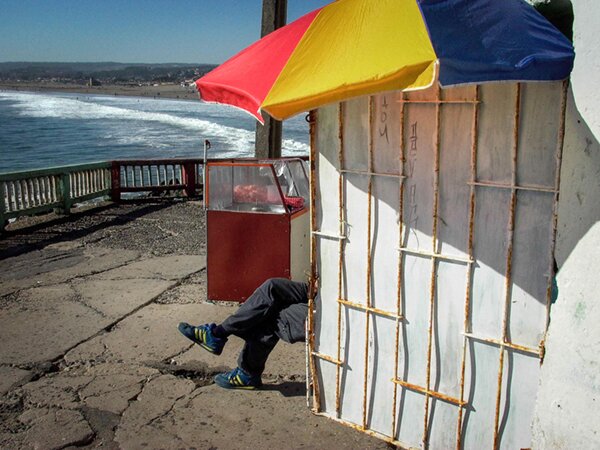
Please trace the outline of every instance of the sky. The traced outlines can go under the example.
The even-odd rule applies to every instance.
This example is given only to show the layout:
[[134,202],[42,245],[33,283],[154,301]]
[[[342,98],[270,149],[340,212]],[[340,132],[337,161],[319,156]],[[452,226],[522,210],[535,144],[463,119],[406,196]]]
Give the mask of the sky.
[[[0,0],[0,61],[77,62],[171,63],[204,63],[219,64],[259,38],[263,0]],[[288,0],[288,22],[326,4],[332,0]]]

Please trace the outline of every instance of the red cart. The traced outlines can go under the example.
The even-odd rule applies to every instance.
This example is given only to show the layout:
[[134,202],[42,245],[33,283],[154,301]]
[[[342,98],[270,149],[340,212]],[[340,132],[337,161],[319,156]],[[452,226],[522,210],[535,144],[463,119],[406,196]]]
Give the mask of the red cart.
[[283,158],[274,160],[237,160],[225,162],[208,162],[207,167],[207,256],[208,300],[243,302],[265,280],[272,277],[281,277],[299,281],[306,280],[309,270],[309,191],[307,162],[297,158]]

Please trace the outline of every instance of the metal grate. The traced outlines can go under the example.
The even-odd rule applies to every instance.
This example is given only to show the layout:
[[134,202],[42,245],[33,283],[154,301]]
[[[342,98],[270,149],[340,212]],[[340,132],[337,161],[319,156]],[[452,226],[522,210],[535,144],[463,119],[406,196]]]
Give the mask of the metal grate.
[[[350,170],[345,167],[344,118],[344,103],[340,103],[338,109],[339,168],[338,191],[339,209],[338,213],[339,231],[318,230],[315,212],[312,218],[312,280],[317,280],[316,252],[318,238],[338,240],[337,321],[337,352],[334,356],[321,353],[315,348],[314,332],[313,298],[311,302],[309,325],[309,348],[315,412],[320,413],[320,395],[315,358],[336,365],[335,405],[336,419],[370,434],[374,434],[394,444],[405,445],[396,439],[399,414],[397,401],[398,387],[420,393],[424,395],[422,447],[429,448],[431,399],[437,399],[457,407],[456,448],[463,448],[464,409],[471,407],[465,397],[465,374],[469,340],[474,340],[498,347],[498,365],[494,417],[489,419],[494,431],[493,448],[500,448],[499,435],[503,378],[505,374],[505,355],[507,350],[514,350],[533,357],[544,358],[544,338],[536,348],[512,341],[509,330],[515,217],[519,191],[532,191],[553,196],[550,260],[553,256],[557,222],[557,207],[565,121],[565,115],[568,81],[562,86],[558,138],[554,157],[556,162],[556,177],[553,186],[521,185],[517,181],[521,103],[521,84],[515,84],[513,103],[514,107],[511,158],[511,184],[505,184],[479,179],[477,169],[480,98],[480,88],[475,86],[472,100],[458,101],[442,100],[439,86],[434,101],[408,100],[404,94],[400,103],[400,156],[402,163],[401,174],[378,173],[374,170],[373,149],[373,137],[375,128],[374,99],[370,98],[368,107],[369,127],[368,170]],[[506,239],[508,247],[506,259],[502,317],[499,338],[475,335],[471,330],[472,320],[471,313],[473,268],[476,263],[474,252],[476,193],[478,189],[510,190],[510,196]],[[441,108],[467,104],[472,108],[471,125],[471,146],[469,192],[467,258],[444,254],[439,251],[440,165]],[[405,148],[405,133],[411,131],[405,122],[405,105],[413,104],[430,105],[435,109],[434,162],[433,167],[432,252],[405,247],[406,222],[411,219],[405,216],[405,182],[408,168],[407,157],[412,148]],[[435,391],[432,386],[432,353],[438,264],[440,260],[466,266],[463,337],[458,397]],[[399,182],[398,203],[399,215],[398,276],[396,311],[385,311],[374,307],[371,302],[372,226],[373,179],[380,176],[397,178]],[[399,376],[399,353],[401,329],[406,326],[402,303],[402,291],[406,282],[403,265],[406,254],[417,255],[431,260],[430,289],[428,303],[428,318],[427,341],[425,348],[427,365],[424,385],[413,384]],[[381,315],[395,320],[395,344],[393,390],[393,409],[390,415],[390,434],[384,436],[369,429],[367,421],[368,406],[367,393],[369,371],[370,315]],[[348,174],[367,177],[367,210],[366,287],[364,304],[343,297],[342,275],[347,238],[344,181]],[[340,400],[341,394],[340,375],[346,363],[342,356],[342,308],[352,308],[365,313],[365,336],[364,349],[362,423],[358,426],[341,418]],[[318,177],[316,166],[315,130],[314,119],[311,125],[311,191],[313,205],[317,205],[315,184]],[[553,264],[549,264],[546,300],[546,329],[548,324],[552,288]],[[409,146],[416,145],[416,139],[409,138]]]

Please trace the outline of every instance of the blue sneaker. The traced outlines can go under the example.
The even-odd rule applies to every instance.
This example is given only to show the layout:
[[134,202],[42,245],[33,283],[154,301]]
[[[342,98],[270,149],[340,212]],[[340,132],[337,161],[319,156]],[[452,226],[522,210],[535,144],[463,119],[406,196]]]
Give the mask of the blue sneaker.
[[252,390],[262,386],[261,375],[252,376],[240,368],[237,368],[229,372],[218,374],[214,379],[215,383],[219,386],[226,389],[241,389]]
[[197,327],[188,324],[182,321],[178,326],[178,330],[186,337],[210,352],[216,355],[221,355],[224,346],[228,339],[226,338],[218,338],[213,335],[212,329],[216,327],[215,323],[201,325]]

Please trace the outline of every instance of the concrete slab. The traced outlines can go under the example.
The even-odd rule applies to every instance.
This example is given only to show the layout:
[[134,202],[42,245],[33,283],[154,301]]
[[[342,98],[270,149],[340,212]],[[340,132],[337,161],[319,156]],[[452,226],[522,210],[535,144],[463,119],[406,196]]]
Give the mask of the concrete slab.
[[115,364],[103,364],[88,370],[88,373],[94,377],[91,382],[78,392],[82,402],[88,407],[103,411],[108,411],[115,414],[122,414],[129,406],[131,401],[139,395],[145,383],[155,377],[160,375],[158,370],[142,366]]
[[[220,322],[236,310],[238,306],[204,303],[205,283],[204,257],[174,254],[204,253],[202,213],[188,203],[137,208],[122,206],[101,212],[115,217],[81,216],[78,220],[60,222],[53,230],[42,229],[1,242],[0,247],[27,252],[0,262],[0,379],[9,390],[0,397],[0,448],[39,448],[217,448],[387,448],[382,442],[311,414],[305,403],[304,345],[278,344],[267,365],[264,390],[253,392],[229,392],[210,383],[215,374],[234,366],[243,341],[232,336],[221,358],[209,354],[179,334],[177,324],[183,320],[191,323]],[[58,363],[48,363],[71,349]],[[42,250],[35,250],[36,246],[53,241]],[[31,241],[31,248],[20,247],[24,241]],[[31,373],[13,366],[31,367]],[[129,215],[124,218],[116,213],[122,210]],[[39,380],[26,382],[34,374]],[[198,212],[198,220],[189,218]]]
[[206,301],[206,284],[192,283],[187,284],[182,284],[173,289],[164,292],[164,294],[157,298],[156,302],[162,304],[170,304],[177,303],[181,304],[192,303],[202,303]]
[[48,408],[75,409],[81,406],[78,391],[89,384],[94,380],[94,376],[86,373],[72,374],[68,372],[61,372],[63,373],[49,374],[34,382],[26,384],[23,388],[23,402],[25,406],[36,408]]
[[23,370],[18,368],[7,366],[0,366],[0,396],[1,396],[8,392],[15,386],[17,386],[28,380],[32,375],[32,371]]
[[8,295],[19,290],[40,286],[62,283],[77,277],[82,277],[119,267],[138,258],[140,254],[136,251],[108,249],[100,247],[62,246],[49,246],[41,250],[36,250],[10,258],[0,260],[0,296]]
[[113,320],[77,301],[75,294],[68,284],[61,284],[53,286],[31,289],[21,292],[17,302],[0,311],[0,340],[3,344],[0,348],[0,364],[27,365],[39,362],[53,360],[61,356],[70,348],[90,337],[110,324]]
[[206,267],[206,257],[198,255],[173,255],[141,260],[116,269],[105,272],[97,276],[97,278],[113,280],[122,279],[154,279],[171,280],[180,279],[199,271]]
[[[192,343],[178,332],[177,326],[180,321],[193,323],[220,322],[236,310],[238,306],[203,303],[201,304],[188,304],[150,305],[118,324],[111,333],[99,336],[74,349],[65,356],[67,363],[82,361],[133,361],[137,363],[169,361],[181,366],[201,364],[209,368],[232,368],[237,366],[237,357],[243,346],[243,341],[235,336],[231,337],[220,356],[215,356]],[[276,378],[297,379],[305,376],[305,345],[300,343],[293,345],[281,342],[275,348],[267,364],[265,378],[271,379]]]
[[69,446],[80,446],[89,443],[93,439],[94,434],[88,423],[79,411],[59,409],[51,409],[44,408],[40,409],[31,409],[26,411],[19,417],[19,421],[28,427],[28,430],[24,432],[23,440],[27,443],[26,448],[54,450],[62,449]]
[[221,307],[211,304],[182,304],[163,305],[151,304],[125,319],[117,325],[108,333],[98,336],[75,348],[65,355],[65,361],[69,364],[85,361],[110,362],[132,362],[139,363],[169,360],[194,345],[177,331],[177,326],[180,321],[201,320],[221,321],[232,312],[234,307]]
[[115,434],[115,441],[119,443],[122,448],[142,448],[150,446],[154,448],[181,448],[184,443],[178,438],[176,433],[155,427],[154,424],[171,412],[178,400],[183,399],[195,390],[195,384],[191,381],[175,377],[171,375],[163,375],[148,382],[136,400],[123,414],[119,427]]
[[388,445],[383,442],[336,423],[311,414],[306,405],[303,389],[290,390],[286,384],[272,386],[269,390],[249,391],[235,391],[225,390],[213,385],[197,389],[187,396],[176,402],[172,410],[146,424],[142,435],[137,437],[137,444],[134,436],[127,440],[129,433],[124,429],[117,433],[122,446],[128,448],[129,442],[136,448],[141,448],[140,436],[146,443],[146,436],[152,436],[157,434],[175,437],[171,442],[164,442],[164,448],[170,449],[186,447],[203,448],[254,448],[259,441],[261,448],[294,449],[303,448],[354,448],[387,449]]
[[72,285],[75,291],[80,297],[80,301],[103,314],[107,317],[114,319],[122,317],[139,307],[149,302],[156,297],[173,286],[175,284],[169,281],[141,279],[113,280],[100,280],[89,278],[88,279],[75,281]]
[[47,408],[78,409],[85,407],[91,408],[116,414],[120,414],[129,406],[129,402],[140,393],[144,385],[148,380],[161,374],[158,370],[144,366],[117,364],[100,364],[95,366],[86,365],[69,367],[62,371],[48,375],[23,387],[23,402],[26,407]]

